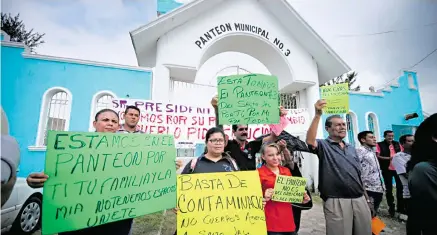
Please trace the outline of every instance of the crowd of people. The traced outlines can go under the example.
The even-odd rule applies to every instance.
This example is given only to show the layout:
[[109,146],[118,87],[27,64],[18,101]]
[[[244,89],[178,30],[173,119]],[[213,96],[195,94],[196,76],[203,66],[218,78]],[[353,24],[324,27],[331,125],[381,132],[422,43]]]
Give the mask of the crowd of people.
[[[437,234],[437,229],[433,225],[437,220],[437,156],[437,114],[432,115],[421,124],[414,135],[403,135],[398,142],[393,140],[393,131],[384,131],[384,141],[377,143],[374,132],[368,131],[359,132],[360,147],[354,147],[344,141],[347,131],[346,123],[340,115],[327,116],[324,126],[329,135],[326,139],[316,139],[318,126],[326,104],[326,100],[319,100],[315,105],[315,115],[308,130],[306,140],[310,152],[318,156],[319,162],[319,190],[323,203],[327,235],[372,235],[371,222],[377,213],[385,192],[391,216],[395,216],[395,210],[392,179],[395,178],[396,186],[397,212],[408,217],[406,229],[408,235],[426,235]],[[289,143],[272,132],[258,141],[247,141],[248,125],[232,125],[233,140],[228,138],[218,120],[217,96],[210,101],[216,112],[217,126],[208,130],[205,141],[206,147],[204,154],[186,164],[181,174],[191,174],[236,171],[258,171],[264,198],[264,207],[268,235],[296,235],[299,230],[302,210],[311,208],[312,198],[307,190],[301,204],[296,204],[273,201],[275,180],[278,175],[293,176],[300,176],[299,168]],[[96,132],[127,133],[142,133],[137,128],[141,112],[136,106],[128,106],[125,111],[125,122],[120,126],[118,113],[110,109],[103,109],[95,115],[94,125]],[[127,235],[132,233],[133,219],[128,219],[98,226],[59,234],[108,234]],[[35,188],[42,187],[48,176],[43,173],[31,173],[27,179],[28,185]],[[257,154],[261,155],[262,163],[259,168],[256,163]],[[286,110],[280,107],[279,115],[285,119]],[[176,169],[182,168],[182,163],[179,159],[176,163]]]

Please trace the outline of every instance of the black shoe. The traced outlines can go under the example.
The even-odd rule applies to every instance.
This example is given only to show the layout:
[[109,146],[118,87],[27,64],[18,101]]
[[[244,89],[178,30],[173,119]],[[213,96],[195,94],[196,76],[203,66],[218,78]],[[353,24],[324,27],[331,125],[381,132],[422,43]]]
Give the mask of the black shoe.
[[394,217],[395,215],[395,210],[393,209],[389,209],[389,213],[391,217]]

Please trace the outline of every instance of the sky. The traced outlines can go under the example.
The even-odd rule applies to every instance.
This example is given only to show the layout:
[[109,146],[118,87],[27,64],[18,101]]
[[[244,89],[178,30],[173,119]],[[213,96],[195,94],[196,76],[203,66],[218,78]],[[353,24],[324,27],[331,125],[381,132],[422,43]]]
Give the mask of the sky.
[[[368,0],[364,1],[336,0],[288,0],[307,22],[340,56],[349,66],[359,74],[358,82],[362,87],[362,91],[368,91],[369,86],[379,87],[399,76],[404,69],[417,71],[423,105],[426,112],[433,113],[437,112],[437,93],[437,40],[437,0]],[[15,14],[19,13],[27,28],[33,28],[38,32],[45,33],[44,39],[46,43],[37,48],[37,53],[42,54],[130,65],[137,65],[136,59],[129,32],[147,23],[156,16],[156,0],[1,0],[2,12]],[[184,3],[191,0],[179,0]]]

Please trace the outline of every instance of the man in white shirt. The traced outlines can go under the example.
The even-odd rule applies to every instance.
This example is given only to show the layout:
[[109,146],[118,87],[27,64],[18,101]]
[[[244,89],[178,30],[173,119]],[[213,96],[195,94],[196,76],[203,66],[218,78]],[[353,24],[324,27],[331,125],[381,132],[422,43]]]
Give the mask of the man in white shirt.
[[356,149],[360,164],[361,168],[361,176],[364,187],[373,206],[375,213],[377,213],[380,204],[383,198],[385,187],[382,179],[383,179],[380,167],[374,148],[377,144],[376,139],[372,131],[363,131],[358,134],[358,139],[360,142],[361,146]]
[[[407,211],[408,207],[408,201],[410,197],[410,194],[408,186],[408,177],[406,169],[406,165],[409,160],[410,162],[411,154],[411,149],[414,142],[414,136],[412,135],[404,135],[400,137],[399,141],[402,147],[403,147],[403,151],[396,154],[392,161],[392,163],[395,169],[397,174],[398,174],[403,187],[403,196],[405,203],[405,207],[406,207],[404,211]],[[400,218],[405,220],[406,216],[402,214],[401,213]]]

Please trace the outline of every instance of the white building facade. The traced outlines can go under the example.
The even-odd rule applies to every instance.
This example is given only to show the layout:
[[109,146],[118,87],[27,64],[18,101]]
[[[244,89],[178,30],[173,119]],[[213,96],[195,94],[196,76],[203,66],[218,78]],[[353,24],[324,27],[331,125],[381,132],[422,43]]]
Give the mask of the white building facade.
[[[297,13],[287,1],[283,0],[196,0],[181,6],[159,17],[150,23],[131,32],[131,35],[139,66],[154,67],[152,91],[152,99],[170,102],[180,102],[204,106],[209,104],[210,100],[216,93],[216,76],[244,73],[254,73],[271,74],[277,76],[283,104],[288,102],[287,108],[310,108],[310,114],[314,115],[313,105],[319,97],[319,85],[350,70],[349,68]],[[317,181],[318,161],[312,157],[307,157],[303,174]],[[323,132],[321,125],[318,134],[322,138]]]

